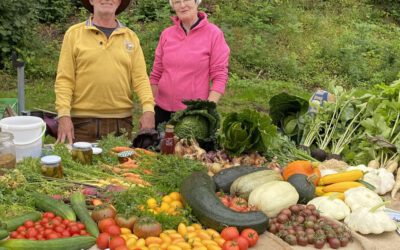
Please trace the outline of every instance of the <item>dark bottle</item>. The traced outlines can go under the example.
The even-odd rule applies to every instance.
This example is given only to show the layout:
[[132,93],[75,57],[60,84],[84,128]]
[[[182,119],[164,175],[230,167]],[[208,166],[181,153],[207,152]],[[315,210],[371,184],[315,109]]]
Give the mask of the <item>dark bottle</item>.
[[164,154],[174,154],[175,145],[174,132],[174,126],[172,125],[166,125],[165,135],[163,139],[161,141],[161,153]]

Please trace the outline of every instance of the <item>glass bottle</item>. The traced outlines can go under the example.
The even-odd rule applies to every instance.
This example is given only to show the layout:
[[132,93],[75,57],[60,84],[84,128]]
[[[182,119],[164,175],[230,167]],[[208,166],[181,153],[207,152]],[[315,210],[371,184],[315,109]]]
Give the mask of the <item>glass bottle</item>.
[[174,154],[175,145],[174,132],[174,126],[172,125],[166,125],[165,135],[163,139],[161,141],[161,153],[164,154]]
[[1,170],[12,169],[16,167],[16,157],[15,146],[13,142],[13,134],[12,134],[8,132],[0,132],[0,175],[2,175],[5,173]]
[[75,161],[85,165],[91,165],[92,163],[93,153],[92,146],[90,143],[86,142],[75,142],[72,146],[72,159]]
[[63,169],[61,163],[61,157],[60,157],[56,155],[48,155],[50,156],[45,156],[41,158],[41,171],[44,176],[56,178],[62,178],[63,176]]

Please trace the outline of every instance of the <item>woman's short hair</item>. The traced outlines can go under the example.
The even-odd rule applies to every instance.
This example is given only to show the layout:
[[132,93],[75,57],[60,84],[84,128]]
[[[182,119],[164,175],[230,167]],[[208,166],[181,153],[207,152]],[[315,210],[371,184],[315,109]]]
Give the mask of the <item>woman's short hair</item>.
[[[194,0],[196,4],[200,5],[198,4],[200,4],[202,0]],[[173,3],[172,5],[173,0],[169,0],[170,5],[173,6]]]

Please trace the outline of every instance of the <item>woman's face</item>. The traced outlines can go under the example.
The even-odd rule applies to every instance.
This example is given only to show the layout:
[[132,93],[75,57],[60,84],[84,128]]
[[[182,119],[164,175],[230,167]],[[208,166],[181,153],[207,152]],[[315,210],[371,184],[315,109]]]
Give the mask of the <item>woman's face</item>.
[[115,13],[121,2],[121,0],[90,0],[90,2],[93,6],[94,10],[94,13],[109,14],[115,14]]
[[176,13],[178,17],[181,21],[190,21],[196,18],[197,16],[198,10],[198,6],[195,1],[196,0],[172,0],[172,2],[173,8]]

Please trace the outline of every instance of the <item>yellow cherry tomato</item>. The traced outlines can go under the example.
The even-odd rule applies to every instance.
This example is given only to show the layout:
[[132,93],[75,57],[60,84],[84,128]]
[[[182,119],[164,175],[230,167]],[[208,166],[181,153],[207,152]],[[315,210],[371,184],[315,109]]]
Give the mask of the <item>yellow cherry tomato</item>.
[[173,229],[168,229],[170,230],[164,230],[163,233],[170,234],[178,232],[177,231]]
[[144,247],[146,244],[145,239],[141,238],[136,241],[136,246],[139,247]]
[[209,228],[205,230],[207,231],[206,232],[213,238],[220,237],[220,235],[216,230]]
[[167,212],[170,207],[170,205],[168,203],[164,202],[163,201],[160,207],[160,210],[166,212]]
[[178,247],[180,246],[174,245],[169,245],[167,248],[167,250],[182,250],[182,248]]
[[181,196],[179,192],[171,192],[169,195],[170,198],[175,201],[179,201],[181,200]]
[[191,245],[189,243],[185,242],[179,242],[175,244],[185,250],[187,249],[191,249]]
[[181,201],[174,201],[176,200],[172,201],[170,204],[170,207],[172,207],[176,209],[180,208],[179,209],[183,208],[183,205]]
[[157,207],[157,203],[156,199],[153,198],[149,198],[146,202],[148,207],[151,208],[155,209],[153,208]]
[[168,234],[164,233],[161,233],[159,236],[162,240],[164,243],[168,243],[172,242],[172,241]]
[[128,234],[132,234],[131,230],[128,228],[120,228],[122,236],[123,235]]
[[169,204],[170,203],[173,201],[171,197],[169,196],[164,196],[162,199],[162,201]]
[[187,229],[185,224],[184,223],[180,223],[178,226],[178,233],[183,236],[187,234]]
[[190,232],[194,232],[197,230],[192,226],[187,226],[187,231]]
[[151,237],[147,237],[145,240],[147,246],[151,245],[152,244],[156,244],[161,245],[163,241],[161,238],[157,237],[149,236]]
[[202,228],[202,226],[200,224],[196,223],[195,223],[190,226],[192,226],[197,230],[203,229]]
[[130,249],[134,249],[135,246],[136,248],[136,244],[137,240],[134,238],[128,238],[126,241],[126,246]]

